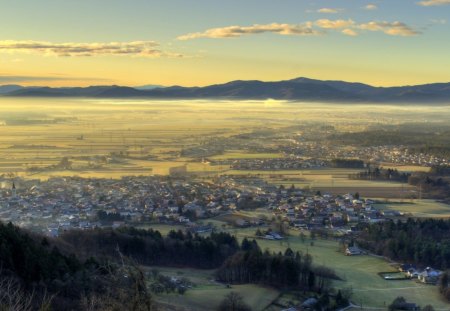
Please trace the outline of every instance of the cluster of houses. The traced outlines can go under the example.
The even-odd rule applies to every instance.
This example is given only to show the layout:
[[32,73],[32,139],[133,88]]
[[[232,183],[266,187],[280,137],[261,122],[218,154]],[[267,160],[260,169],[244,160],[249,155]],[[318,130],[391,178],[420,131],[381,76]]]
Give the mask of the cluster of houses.
[[273,208],[275,213],[280,215],[291,224],[294,228],[311,230],[314,229],[327,228],[339,230],[350,225],[348,224],[364,222],[371,223],[384,221],[390,217],[396,217],[401,215],[397,212],[385,212],[378,210],[373,206],[374,201],[367,199],[356,198],[351,194],[338,195],[336,196],[329,194],[305,196],[297,192],[286,201],[281,201],[281,204]]
[[[6,222],[10,221],[21,226],[46,232],[50,235],[56,236],[63,230],[76,228],[87,229],[105,226],[117,227],[127,223],[137,224],[143,222],[177,223],[196,228],[195,220],[228,213],[238,209],[264,208],[288,222],[292,227],[300,229],[330,228],[341,229],[350,223],[382,221],[391,216],[375,209],[371,200],[363,200],[350,194],[340,195],[322,194],[311,194],[295,188],[285,188],[273,186],[258,178],[241,178],[234,176],[222,176],[211,182],[196,182],[186,179],[157,176],[151,177],[125,177],[119,180],[107,179],[87,179],[75,177],[51,178],[46,181],[32,181],[16,180],[17,189],[12,189],[11,182],[3,182],[4,187],[0,191],[0,219]],[[259,225],[259,222],[252,223],[244,220],[243,226]],[[201,228],[198,230],[210,230],[210,228]]]
[[404,265],[400,265],[399,269],[400,271],[405,273],[407,277],[408,277],[412,279],[416,279],[420,282],[428,284],[435,284],[438,282],[439,278],[442,274],[442,271],[437,270],[430,267],[426,267],[425,269],[420,269],[415,266],[416,265],[408,264],[402,264]]
[[344,148],[335,144],[325,144],[321,141],[296,141],[286,146],[282,147],[283,152],[292,156],[311,157],[317,159],[321,159],[325,161],[338,158],[345,159],[361,159],[367,162],[382,163],[393,163],[401,165],[433,166],[438,165],[450,165],[450,159],[421,153],[413,152],[406,146],[397,146],[390,145],[382,146],[358,147]]
[[326,166],[326,162],[322,160],[313,158],[303,158],[291,157],[289,158],[260,159],[240,159],[229,161],[226,163],[217,163],[221,165],[225,164],[229,164],[231,169],[240,170],[288,170],[305,169],[318,168]]

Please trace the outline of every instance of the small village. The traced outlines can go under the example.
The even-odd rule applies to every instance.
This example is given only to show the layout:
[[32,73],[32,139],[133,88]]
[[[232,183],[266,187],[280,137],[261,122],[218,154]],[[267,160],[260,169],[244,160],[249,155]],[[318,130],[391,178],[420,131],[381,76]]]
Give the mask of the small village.
[[[182,224],[188,227],[196,227],[196,220],[205,220],[219,215],[233,213],[238,210],[247,210],[258,209],[267,211],[274,217],[279,217],[293,228],[310,230],[324,228],[336,231],[346,231],[359,222],[378,222],[390,218],[401,217],[402,213],[395,211],[380,211],[373,207],[374,200],[359,198],[358,194],[350,194],[336,195],[316,193],[294,188],[276,187],[256,178],[242,179],[225,176],[219,177],[214,183],[206,182],[195,182],[158,176],[156,177],[125,177],[119,180],[105,179],[88,179],[73,177],[51,178],[47,181],[33,181],[17,180],[12,186],[1,188],[0,203],[0,218],[5,222],[12,222],[16,225],[55,236],[62,231],[76,228],[83,229],[110,226],[116,227],[128,224],[151,223]],[[266,222],[271,219],[236,219],[232,225],[237,227],[256,225]]]
[[[381,211],[374,207],[375,200],[359,197],[358,193],[337,195],[309,191],[292,187],[276,187],[256,178],[239,178],[231,176],[222,176],[213,182],[198,182],[177,178],[156,176],[154,177],[125,177],[119,180],[105,179],[88,179],[73,177],[51,178],[47,181],[18,180],[13,183],[4,181],[0,194],[0,217],[3,222],[11,222],[22,227],[50,236],[55,237],[65,231],[73,229],[116,228],[127,225],[159,224],[184,226],[186,230],[196,233],[206,233],[219,229],[208,223],[209,219],[225,215],[231,215],[228,227],[237,228],[255,227],[257,231],[256,237],[271,240],[282,240],[284,232],[268,229],[271,222],[279,221],[292,230],[316,232],[322,235],[339,236],[355,234],[359,223],[371,223],[380,222],[390,219],[402,219],[403,213],[393,210]],[[405,273],[402,277],[415,278],[424,283],[435,283],[441,272],[429,268],[421,270],[413,266],[401,266]],[[238,210],[256,210],[266,211],[253,218],[239,216]],[[355,246],[346,247],[345,254],[350,256],[363,255],[364,251]]]

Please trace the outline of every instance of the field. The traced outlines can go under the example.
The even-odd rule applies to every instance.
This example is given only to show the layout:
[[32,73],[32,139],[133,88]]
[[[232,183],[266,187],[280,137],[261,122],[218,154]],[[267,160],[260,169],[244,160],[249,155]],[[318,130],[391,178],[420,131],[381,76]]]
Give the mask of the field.
[[354,180],[348,179],[348,175],[356,173],[360,171],[359,169],[320,168],[318,169],[296,170],[284,171],[261,171],[229,170],[224,173],[234,175],[243,175],[256,176],[261,178],[272,184],[279,185],[283,185],[287,187],[294,186],[301,189],[306,188],[328,192],[335,194],[339,194],[359,192],[361,196],[370,197],[401,198],[405,198],[409,197],[416,192],[415,187],[400,183],[379,181],[361,180]]
[[283,155],[278,153],[255,153],[235,152],[228,152],[221,155],[214,156],[209,158],[209,159],[214,160],[225,160],[244,159],[268,159],[279,158],[283,158]]
[[201,311],[216,310],[220,303],[229,292],[233,291],[238,292],[245,298],[245,302],[251,306],[253,310],[263,310],[275,300],[279,295],[279,291],[269,288],[253,285],[234,285],[229,288],[225,285],[214,281],[214,270],[183,269],[179,268],[175,268],[155,267],[159,272],[167,276],[174,277],[186,277],[196,285],[187,291],[184,295],[172,294],[164,294],[157,297],[158,301],[183,308],[183,310],[197,310]]
[[[419,122],[433,118],[436,122],[448,120],[448,109],[439,106],[427,111],[419,107],[383,106],[382,110],[377,106],[333,105],[271,101],[218,101],[214,102],[200,101],[97,100],[91,99],[28,99],[0,98],[0,174],[12,174],[32,178],[47,178],[53,175],[72,175],[114,178],[126,175],[168,174],[170,168],[187,165],[187,172],[209,175],[229,171],[227,166],[212,166],[202,160],[205,155],[191,150],[186,157],[180,155],[181,151],[194,147],[201,149],[212,142],[222,139],[255,132],[262,133],[250,143],[256,143],[263,147],[274,147],[277,143],[276,133],[292,133],[296,126],[325,123],[342,130],[360,130],[371,124],[392,121],[396,116],[410,122]],[[221,150],[210,150],[207,156],[215,160],[280,158],[284,156],[276,152],[249,152],[244,144],[239,147],[223,145]],[[308,176],[305,171],[306,181],[297,181],[297,184],[318,187],[348,186],[339,176]],[[58,166],[64,157],[70,157],[71,167]],[[377,188],[376,184],[368,184],[366,188]],[[350,106],[352,110],[351,116],[347,113]],[[287,179],[278,182],[291,182]],[[215,147],[221,147],[220,141]]]
[[421,166],[413,165],[401,165],[389,163],[382,163],[379,165],[386,169],[390,168],[392,169],[396,169],[400,172],[428,172],[430,171],[430,167]]
[[422,217],[445,218],[450,217],[450,206],[447,204],[441,203],[431,200],[421,199],[423,200],[407,200],[404,202],[393,202],[382,204],[378,204],[374,205],[377,209],[384,210],[394,210],[402,212],[406,214],[411,214],[415,217]]
[[[385,280],[377,273],[384,272],[398,273],[393,264],[380,257],[368,255],[354,256],[345,256],[337,241],[319,239],[311,240],[307,231],[305,241],[300,240],[299,231],[291,230],[289,237],[280,241],[257,239],[258,244],[263,250],[267,249],[274,252],[284,252],[287,247],[291,249],[312,255],[315,265],[324,265],[333,269],[342,280],[333,282],[336,288],[352,289],[352,302],[364,308],[384,308],[388,305],[399,295],[422,306],[429,304],[433,305],[436,310],[448,310],[450,305],[442,299],[436,286],[420,284],[413,280]],[[211,281],[214,270],[203,270],[172,268],[157,268],[168,275],[175,275],[186,276],[199,286],[187,292],[186,296],[170,295],[161,296],[162,301],[190,306],[195,310],[207,310],[202,308],[207,305],[208,299],[213,299],[213,303],[218,303],[230,290],[224,286]],[[232,290],[247,294],[254,310],[261,310],[270,303],[270,299],[275,300],[278,295],[277,291],[250,285],[243,286],[233,286]],[[237,236],[240,241],[245,237],[254,239],[256,228],[242,228],[236,229],[228,227],[224,228],[220,225],[224,223],[220,220],[211,221],[218,230],[225,230]],[[261,212],[245,213],[244,216],[251,217],[260,216]]]
[[[420,284],[413,281],[385,281],[378,274],[379,272],[396,271],[391,264],[380,258],[365,255],[361,256],[345,256],[342,252],[338,251],[340,245],[335,241],[318,239],[313,241],[313,246],[311,246],[309,238],[303,243],[298,236],[294,236],[299,231],[292,231],[293,235],[284,241],[257,240],[262,249],[268,249],[275,252],[284,251],[287,247],[291,247],[295,251],[312,254],[315,264],[328,266],[334,269],[343,280],[335,282],[335,286],[341,288],[351,288],[353,292],[352,302],[368,307],[384,307],[394,300],[398,296],[403,296],[408,300],[413,301],[423,306],[427,304],[431,304],[438,309],[448,309],[450,305],[441,299],[437,287],[429,285]],[[238,236],[243,237],[247,235],[254,235],[254,229],[238,230]]]
[[[336,130],[355,131],[387,122],[420,122],[432,119],[436,122],[448,121],[449,116],[447,107],[436,107],[426,110],[419,107],[385,106],[368,105],[364,106],[357,105],[294,103],[279,101],[168,101],[69,99],[28,99],[0,98],[0,174],[9,177],[19,176],[32,179],[46,179],[52,176],[68,176],[118,178],[128,175],[168,175],[172,168],[185,168],[186,173],[206,178],[222,174],[235,175],[256,175],[274,184],[325,191],[337,194],[358,192],[365,197],[408,198],[417,195],[415,188],[403,184],[386,182],[349,180],[347,175],[359,171],[352,169],[326,169],[279,171],[244,171],[230,170],[229,165],[213,165],[208,160],[222,161],[244,159],[268,159],[285,158],[284,154],[277,152],[278,143],[303,133],[296,131],[302,126],[307,129],[324,124],[333,126]],[[429,168],[413,166],[396,166],[401,171],[423,171]],[[235,137],[248,136],[244,142]],[[351,107],[352,115],[347,113]]]

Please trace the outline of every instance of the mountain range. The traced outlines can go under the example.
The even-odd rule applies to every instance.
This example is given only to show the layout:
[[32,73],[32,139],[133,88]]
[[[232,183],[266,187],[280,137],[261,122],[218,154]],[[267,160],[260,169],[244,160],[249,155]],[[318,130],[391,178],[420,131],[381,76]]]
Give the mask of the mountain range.
[[205,99],[209,98],[253,100],[272,99],[298,101],[337,102],[406,102],[424,103],[428,102],[441,103],[450,103],[450,83],[438,83],[408,86],[390,87],[375,87],[367,84],[341,81],[318,80],[301,77],[289,80],[270,82],[266,82],[255,80],[237,80],[222,84],[218,84],[201,87],[186,87],[178,86],[164,87],[158,86],[130,87],[113,85],[109,86],[67,87],[56,88],[46,87],[24,87],[16,85],[8,85],[0,86],[0,95],[4,96],[25,97],[83,97],[106,98],[144,98],[167,99]]

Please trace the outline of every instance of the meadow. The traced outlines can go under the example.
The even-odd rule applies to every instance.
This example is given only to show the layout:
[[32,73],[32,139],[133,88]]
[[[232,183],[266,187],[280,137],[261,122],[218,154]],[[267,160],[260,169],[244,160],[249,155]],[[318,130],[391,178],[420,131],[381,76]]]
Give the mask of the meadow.
[[433,200],[426,199],[418,200],[406,200],[402,202],[396,201],[392,202],[388,202],[380,204],[375,204],[374,207],[380,210],[394,210],[399,211],[405,214],[409,214],[415,217],[421,218],[425,217],[438,218],[446,218],[450,217],[450,206],[447,204],[437,202]]
[[[377,273],[382,272],[397,272],[396,263],[388,262],[384,258],[370,255],[352,256],[345,256],[338,242],[334,240],[314,239],[309,239],[309,233],[305,231],[306,239],[302,241],[299,231],[291,230],[289,236],[281,241],[277,241],[262,239],[256,239],[262,250],[267,249],[272,252],[284,252],[289,246],[292,250],[310,254],[313,258],[314,265],[324,265],[333,269],[342,280],[333,282],[334,287],[352,291],[352,302],[364,309],[385,309],[396,297],[401,296],[422,306],[430,304],[437,310],[448,310],[449,304],[442,299],[436,286],[419,283],[413,280],[385,280]],[[160,296],[161,301],[187,307],[187,310],[206,310],[212,306],[218,305],[223,297],[232,290],[237,291],[247,297],[246,301],[256,310],[273,310],[269,307],[271,302],[275,302],[282,293],[273,289],[252,285],[233,285],[231,290],[222,284],[214,282],[214,270],[201,270],[177,268],[164,268],[156,267],[161,273],[171,276],[186,277],[199,286],[187,291],[184,296],[173,294]],[[236,235],[241,242],[243,238],[254,238],[255,228],[245,228],[235,229],[224,229]],[[214,224],[221,230],[220,221],[215,220]]]
[[151,268],[146,268],[147,271],[151,269],[156,269],[162,274],[170,277],[187,278],[194,284],[192,288],[188,289],[184,295],[174,294],[161,294],[157,296],[158,301],[163,304],[174,305],[184,310],[197,310],[202,311],[215,310],[219,305],[226,295],[233,291],[241,294],[245,299],[246,303],[250,305],[253,310],[263,310],[267,307],[279,296],[280,292],[275,289],[251,284],[227,286],[215,281],[214,270],[206,270],[159,267],[153,267]]

